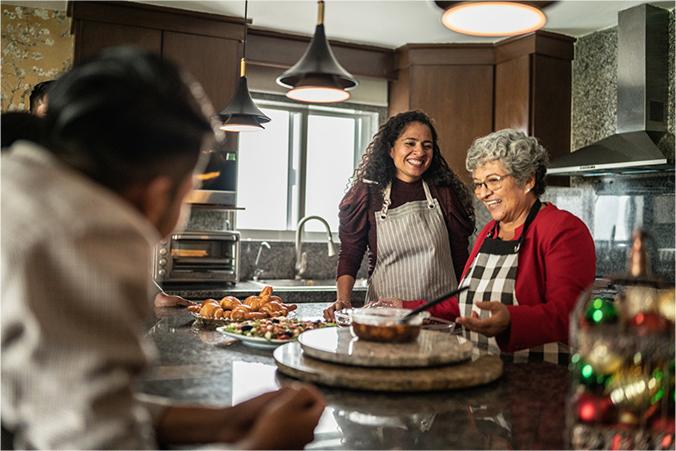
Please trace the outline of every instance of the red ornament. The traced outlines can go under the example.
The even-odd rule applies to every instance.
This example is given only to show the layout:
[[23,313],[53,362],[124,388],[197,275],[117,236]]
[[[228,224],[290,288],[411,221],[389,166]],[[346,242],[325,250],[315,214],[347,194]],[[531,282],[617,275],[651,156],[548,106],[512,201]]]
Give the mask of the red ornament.
[[577,413],[580,420],[587,423],[596,422],[604,422],[608,420],[613,406],[609,397],[598,397],[588,393],[584,393],[579,396],[577,404]]
[[644,335],[666,331],[669,327],[668,321],[662,316],[656,313],[648,312],[641,312],[634,316],[631,321],[631,325],[636,328],[639,335]]
[[655,419],[651,424],[651,428],[654,433],[674,434],[676,425],[674,417],[669,418],[661,417]]

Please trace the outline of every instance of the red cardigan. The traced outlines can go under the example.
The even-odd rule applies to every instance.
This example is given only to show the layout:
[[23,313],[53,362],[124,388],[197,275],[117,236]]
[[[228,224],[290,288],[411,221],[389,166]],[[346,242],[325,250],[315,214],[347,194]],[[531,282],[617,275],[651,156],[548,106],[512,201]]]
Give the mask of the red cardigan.
[[[569,317],[581,293],[593,283],[595,276],[595,251],[593,239],[586,225],[574,215],[547,202],[541,209],[528,230],[519,254],[515,290],[519,306],[508,306],[511,317],[510,327],[495,338],[502,351],[509,352],[524,349],[550,342],[568,342],[569,326]],[[460,314],[457,298],[451,298],[430,309],[432,315],[453,320]],[[490,221],[479,234],[463,271],[464,279],[487,235],[494,226],[496,221]],[[404,307],[411,308],[421,305],[424,301],[404,301]],[[523,225],[515,230],[515,240],[522,234]]]

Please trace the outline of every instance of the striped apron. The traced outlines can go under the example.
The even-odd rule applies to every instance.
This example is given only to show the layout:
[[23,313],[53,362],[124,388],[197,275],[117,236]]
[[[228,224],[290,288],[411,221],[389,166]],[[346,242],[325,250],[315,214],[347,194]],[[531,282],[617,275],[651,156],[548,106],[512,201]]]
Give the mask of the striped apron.
[[366,301],[374,301],[380,298],[396,298],[406,300],[424,299],[431,300],[455,288],[457,283],[452,260],[448,232],[438,200],[432,198],[427,182],[422,181],[426,200],[409,202],[396,208],[389,209],[391,202],[391,183],[384,189],[382,210],[376,212],[377,260],[373,273],[369,279]]
[[[498,222],[483,243],[468,273],[461,282],[462,286],[469,285],[469,289],[458,295],[459,310],[465,316],[469,318],[474,311],[481,318],[488,318],[491,313],[474,306],[474,302],[488,301],[501,302],[506,305],[519,305],[515,292],[515,285],[518,267],[518,253],[522,244],[528,228],[539,211],[541,203],[538,199],[531,208],[525,222],[521,236],[517,240],[505,241],[497,239],[499,228]],[[501,356],[504,360],[517,362],[538,361],[546,361],[551,363],[567,365],[569,361],[569,347],[562,343],[549,343],[532,348],[518,351],[512,354],[503,352]],[[487,337],[479,333],[464,328],[463,334],[479,348],[498,354],[502,353],[494,337]]]

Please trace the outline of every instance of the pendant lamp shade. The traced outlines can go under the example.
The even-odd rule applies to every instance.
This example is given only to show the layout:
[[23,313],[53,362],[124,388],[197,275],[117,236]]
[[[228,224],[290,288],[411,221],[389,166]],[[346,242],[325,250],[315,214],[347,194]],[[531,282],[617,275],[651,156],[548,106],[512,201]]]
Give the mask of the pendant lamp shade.
[[540,9],[554,2],[502,1],[436,1],[437,5],[445,9],[442,18],[442,24],[454,32],[475,36],[495,37],[512,36],[532,32],[541,28],[547,23],[547,17]]
[[351,96],[347,90],[354,88],[358,83],[351,74],[342,67],[335,57],[327,39],[323,23],[323,1],[319,0],[319,6],[318,21],[313,38],[300,60],[293,66],[277,78],[277,83],[291,89],[287,94],[289,98],[303,102],[314,103],[331,103],[345,101]]
[[265,128],[261,125],[272,120],[267,116],[257,107],[252,98],[249,91],[246,75],[246,48],[247,24],[248,0],[245,0],[245,15],[244,20],[245,30],[243,46],[243,56],[240,62],[240,77],[234,94],[227,105],[219,114],[219,115],[224,124],[220,126],[221,130],[234,132],[253,131],[257,131]]
[[229,103],[219,114],[223,122],[221,129],[227,131],[239,132],[244,131],[255,131],[264,129],[263,124],[272,120],[262,112],[256,105],[250,95],[246,76],[242,75],[239,79],[235,93]]

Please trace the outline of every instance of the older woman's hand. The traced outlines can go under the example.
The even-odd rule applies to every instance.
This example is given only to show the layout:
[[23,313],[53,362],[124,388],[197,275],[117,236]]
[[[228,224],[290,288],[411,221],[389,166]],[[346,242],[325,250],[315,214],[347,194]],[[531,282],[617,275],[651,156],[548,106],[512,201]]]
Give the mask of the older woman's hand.
[[478,302],[474,304],[480,309],[491,312],[491,317],[482,319],[474,312],[471,317],[458,317],[455,322],[470,330],[477,332],[489,337],[493,337],[506,330],[510,323],[511,319],[510,313],[506,305],[499,302]]

